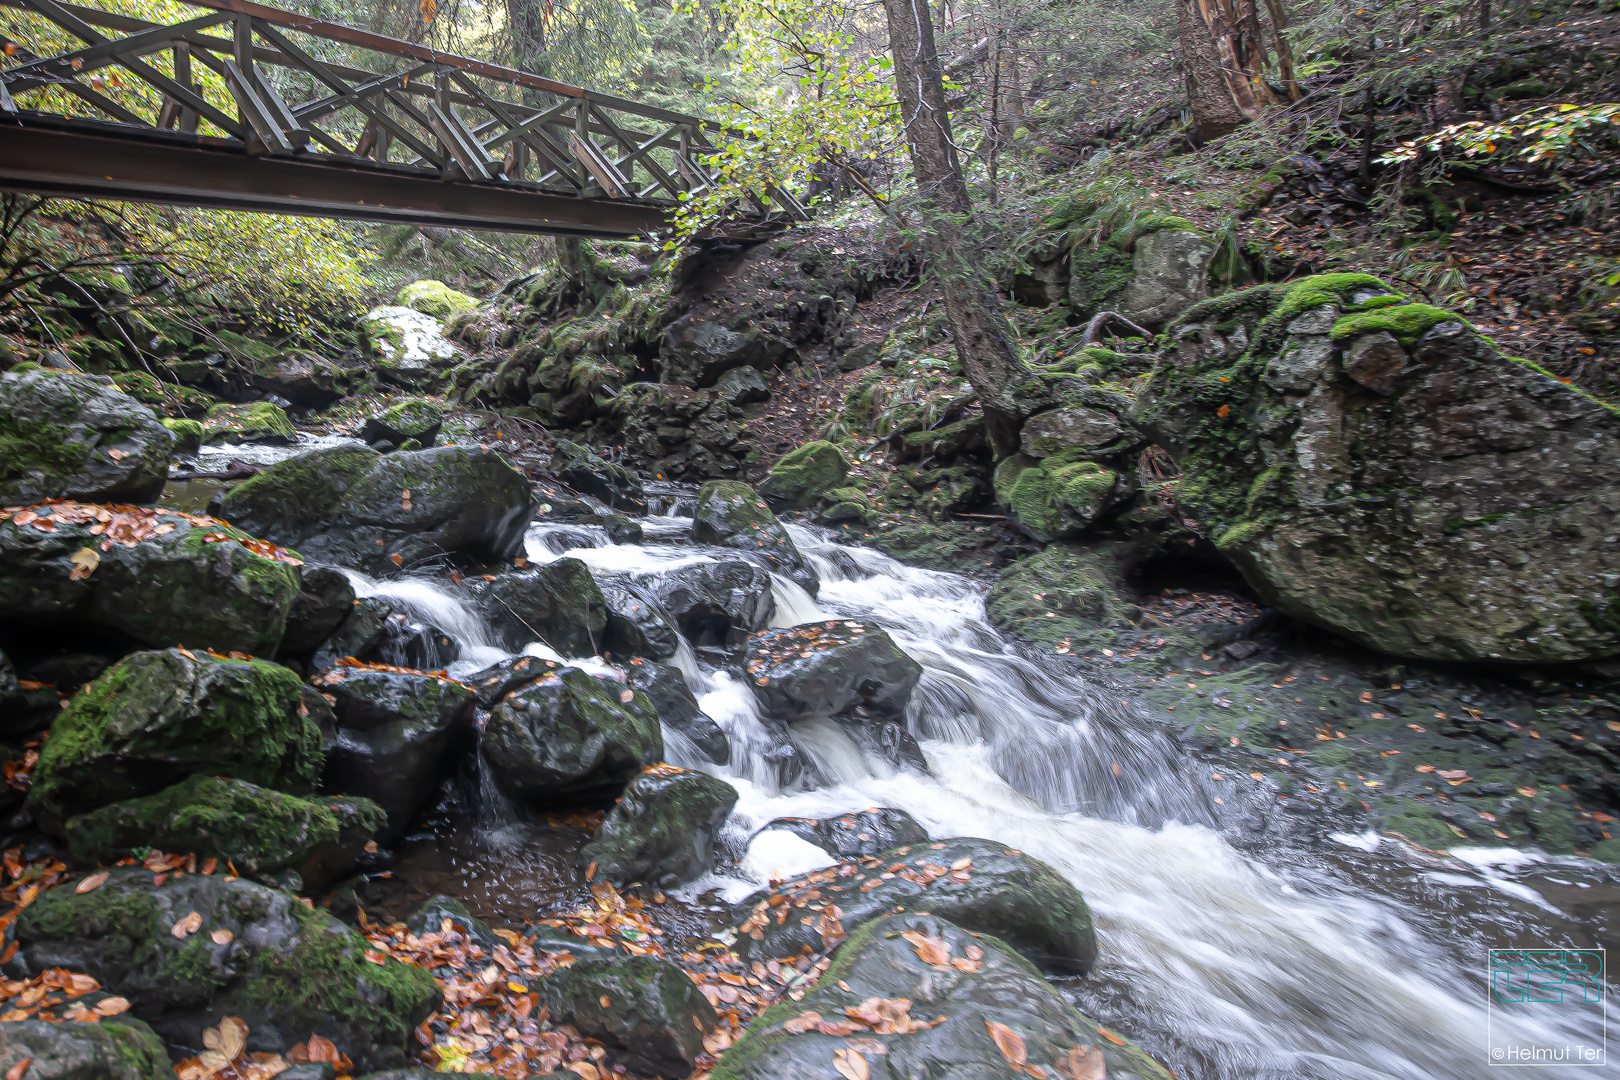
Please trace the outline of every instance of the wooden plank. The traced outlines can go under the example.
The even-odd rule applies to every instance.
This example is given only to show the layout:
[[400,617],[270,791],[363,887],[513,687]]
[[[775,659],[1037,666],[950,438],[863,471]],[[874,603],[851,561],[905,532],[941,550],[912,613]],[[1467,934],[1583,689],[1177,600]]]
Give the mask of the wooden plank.
[[629,182],[618,173],[614,166],[596,146],[577,132],[571,132],[569,145],[575,156],[598,182],[606,193],[616,198],[630,198]]

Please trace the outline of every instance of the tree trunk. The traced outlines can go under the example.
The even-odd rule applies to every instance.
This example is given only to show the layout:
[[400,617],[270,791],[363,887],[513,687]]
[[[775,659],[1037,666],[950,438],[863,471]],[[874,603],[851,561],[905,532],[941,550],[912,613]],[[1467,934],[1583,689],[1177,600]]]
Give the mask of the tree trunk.
[[1274,96],[1262,76],[1267,55],[1253,0],[1177,0],[1178,25],[1194,127],[1193,141],[1200,144],[1221,136],[1258,117],[1265,106],[1274,102]]
[[961,366],[981,401],[993,446],[999,457],[1016,450],[1018,427],[1024,413],[1017,390],[1034,377],[1012,343],[992,282],[987,279],[963,239],[962,220],[972,216],[971,200],[952,136],[945,101],[941,70],[927,0],[885,0],[890,32],[897,94],[916,181],[924,203],[927,250],[942,287],[950,330]]
[[546,37],[543,0],[506,0],[506,8],[512,36],[513,67],[538,74],[545,74]]

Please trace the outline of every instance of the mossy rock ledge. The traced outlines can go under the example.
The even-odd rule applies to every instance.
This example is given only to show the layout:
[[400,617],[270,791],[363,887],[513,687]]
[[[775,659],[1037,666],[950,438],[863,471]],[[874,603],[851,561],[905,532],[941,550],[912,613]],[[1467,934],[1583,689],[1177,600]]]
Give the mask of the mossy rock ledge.
[[[873,920],[852,931],[833,955],[831,965],[801,1001],[783,999],[759,1015],[713,1069],[713,1080],[821,1080],[831,1074],[835,1055],[859,1055],[873,1080],[906,1080],[919,1076],[1003,1077],[1028,1076],[1108,1077],[1112,1080],[1171,1080],[1172,1074],[1133,1043],[1078,1013],[1023,957],[994,935],[971,932],[939,915],[907,912]],[[900,1008],[911,1024],[889,1034],[864,1029],[845,1036],[819,1033],[815,1019],[843,1020],[879,1007]],[[1022,1038],[1029,1068],[1015,1069],[994,1038],[990,1024],[1003,1025]]]
[[1612,577],[1620,512],[1620,414],[1577,389],[1499,351],[1455,313],[1406,301],[1368,274],[1335,274],[1237,292],[1193,306],[1169,330],[1175,351],[1160,362],[1139,401],[1136,418],[1183,470],[1175,493],[1268,605],[1387,654],[1442,661],[1569,662],[1620,653],[1620,590]]
[[[431,974],[388,957],[381,966],[368,960],[366,940],[325,911],[310,909],[288,894],[221,873],[172,875],[157,885],[151,872],[140,867],[115,868],[101,888],[80,895],[68,887],[47,892],[23,912],[16,925],[19,964],[31,974],[56,965],[87,973],[131,1003],[131,1013],[151,1024],[173,1053],[190,1055],[203,1049],[203,1031],[230,1015],[246,1021],[254,1049],[282,1053],[316,1033],[332,1040],[362,1071],[404,1064],[407,1037],[439,1004],[443,997]],[[193,912],[202,917],[198,931],[178,936],[171,929]]]
[[150,409],[115,388],[110,379],[42,368],[0,374],[0,505],[15,505],[48,498],[143,502],[155,499],[162,490],[175,440]]
[[369,448],[340,446],[313,450],[279,462],[224,494],[214,505],[216,512],[240,527],[279,544],[295,547],[311,560],[387,575],[446,554],[487,562],[503,561],[521,553],[524,533],[535,503],[525,476],[499,455],[477,447],[451,446],[381,455]]
[[819,587],[819,580],[767,503],[752,487],[739,481],[716,480],[704,484],[699,491],[692,530],[693,542],[733,548],[753,556],[774,571],[788,578],[814,596]]

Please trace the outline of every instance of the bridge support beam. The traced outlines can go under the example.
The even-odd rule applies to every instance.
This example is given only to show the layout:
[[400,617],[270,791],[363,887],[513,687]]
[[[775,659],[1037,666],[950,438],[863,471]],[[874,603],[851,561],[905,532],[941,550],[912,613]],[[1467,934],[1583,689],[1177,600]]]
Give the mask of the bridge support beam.
[[527,185],[447,181],[411,174],[402,168],[350,158],[324,161],[312,154],[249,156],[235,141],[79,120],[56,120],[13,114],[0,117],[0,189],[50,196],[114,199],[433,226],[603,238],[642,236],[666,226],[666,207],[549,194]]

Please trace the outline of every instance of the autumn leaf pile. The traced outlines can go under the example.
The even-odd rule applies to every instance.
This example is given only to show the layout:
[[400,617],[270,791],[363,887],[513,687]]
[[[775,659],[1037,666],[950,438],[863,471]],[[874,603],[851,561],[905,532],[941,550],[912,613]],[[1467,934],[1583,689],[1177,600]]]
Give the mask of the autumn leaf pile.
[[441,685],[454,684],[472,691],[472,686],[450,677],[446,670],[429,671],[379,663],[361,661],[353,657],[344,657],[335,662],[334,666],[311,680],[313,685],[330,687],[341,684],[351,670],[374,671],[436,678]]
[[[56,533],[59,525],[88,526],[89,535],[101,537],[100,552],[110,551],[114,546],[132,547],[147,539],[172,533],[181,521],[195,528],[213,530],[202,537],[205,543],[235,542],[260,557],[296,566],[303,561],[277,545],[239,533],[226,523],[211,517],[167,509],[124,504],[101,505],[65,500],[51,500],[26,507],[7,507],[0,511],[0,524],[10,523],[17,528],[30,528],[43,533]],[[100,561],[95,549],[87,547],[73,557],[75,579],[88,578]]]

